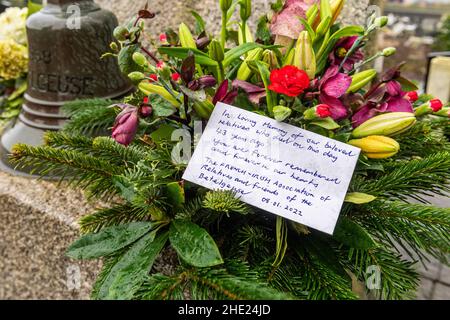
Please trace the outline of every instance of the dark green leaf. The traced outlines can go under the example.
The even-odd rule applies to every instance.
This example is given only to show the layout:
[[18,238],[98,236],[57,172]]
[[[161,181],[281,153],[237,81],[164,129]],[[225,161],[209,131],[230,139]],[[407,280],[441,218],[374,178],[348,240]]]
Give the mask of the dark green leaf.
[[351,248],[365,250],[371,249],[377,247],[377,243],[373,239],[368,233],[367,231],[357,224],[349,219],[345,217],[341,217],[338,223],[334,234],[334,238],[338,241],[350,247]]
[[191,50],[194,54],[196,63],[202,65],[212,66],[217,67],[217,62],[212,59],[206,54],[199,50],[191,48],[169,47],[161,47],[157,50],[162,54],[166,54],[170,56],[182,59],[186,59],[188,56]]
[[267,44],[271,41],[272,35],[270,31],[268,23],[267,18],[266,16],[263,16],[259,19],[257,27],[256,37],[261,40],[266,44]]
[[139,45],[132,45],[122,48],[118,56],[118,62],[121,72],[125,75],[127,75],[131,73],[136,71],[140,72],[144,71],[142,67],[135,63],[132,57],[134,53],[139,51],[140,49]]
[[70,246],[67,252],[67,256],[74,259],[93,259],[109,255],[135,242],[145,234],[150,231],[152,224],[149,222],[137,222],[124,225],[116,226],[104,229],[101,232],[92,234],[85,235]]
[[166,189],[167,193],[167,197],[170,203],[173,205],[174,209],[178,209],[182,208],[182,207],[185,202],[185,192],[184,188],[180,182],[174,182],[172,183],[168,183]]
[[168,233],[166,232],[156,237],[156,230],[141,239],[132,246],[114,266],[103,281],[98,291],[98,298],[104,300],[128,300],[132,299],[135,292],[139,289],[149,272],[154,262],[164,247],[168,238]]
[[159,117],[168,117],[172,115],[177,111],[175,107],[168,101],[159,95],[157,94],[153,94],[149,96],[149,101],[151,101],[154,116]]
[[181,258],[189,264],[196,267],[209,267],[219,265],[223,263],[219,250],[214,240],[206,230],[189,221],[183,220],[176,220],[172,222],[170,230],[170,242]]
[[161,126],[157,130],[153,132],[150,136],[155,143],[158,143],[166,141],[171,141],[171,138],[173,133],[176,129],[172,126],[165,124]]
[[415,91],[419,90],[418,86],[409,80],[403,77],[400,77],[396,79],[401,85],[402,86],[402,90],[406,92]]
[[254,49],[259,48],[262,46],[258,44],[253,42],[249,42],[241,45],[237,47],[235,47],[227,52],[226,51],[224,62],[223,60],[223,65],[226,66],[230,65],[235,59],[239,59],[241,56]]
[[198,34],[203,33],[201,32],[205,31],[206,25],[204,20],[197,12],[192,10],[191,13],[195,19],[196,20],[195,31]]

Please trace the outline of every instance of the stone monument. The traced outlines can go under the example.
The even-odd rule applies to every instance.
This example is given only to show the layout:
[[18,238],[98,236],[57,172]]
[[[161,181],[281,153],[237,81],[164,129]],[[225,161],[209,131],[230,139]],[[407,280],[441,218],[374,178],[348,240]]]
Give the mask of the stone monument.
[[109,51],[109,44],[113,41],[112,33],[118,22],[113,13],[102,9],[91,0],[80,0],[75,3],[73,0],[48,0],[48,4],[39,12],[29,17],[27,21],[27,32],[29,47],[29,60],[28,89],[25,95],[25,102],[17,123],[3,134],[0,145],[1,161],[8,166],[8,155],[15,143],[24,143],[32,145],[41,145],[43,135],[46,130],[59,130],[67,119],[60,109],[64,103],[77,99],[97,97],[102,98],[115,98],[123,95],[131,89],[131,85],[121,73],[116,60],[111,58],[101,59],[102,54]]

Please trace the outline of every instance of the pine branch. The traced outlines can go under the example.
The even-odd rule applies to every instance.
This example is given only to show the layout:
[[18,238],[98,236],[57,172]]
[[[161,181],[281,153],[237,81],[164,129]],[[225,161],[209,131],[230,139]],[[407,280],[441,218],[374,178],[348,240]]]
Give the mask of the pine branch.
[[86,100],[80,100],[68,103],[69,104],[64,105],[63,110],[71,118],[64,128],[64,131],[72,134],[76,133],[89,135],[91,136],[98,132],[106,131],[113,126],[117,111],[113,108],[108,108],[115,103],[111,100],[97,99],[90,99]]
[[339,275],[318,259],[318,258],[311,255],[300,248],[296,247],[295,250],[301,262],[301,273],[298,274],[299,278],[302,279],[302,288],[307,294],[307,299],[312,300],[353,300],[358,298],[355,293],[352,292],[351,281],[350,282]]
[[445,196],[450,190],[448,183],[450,179],[450,152],[442,152],[423,159],[419,159],[410,161],[400,161],[385,164],[385,173],[381,174],[370,180],[359,178],[354,179],[351,189],[356,192],[368,193],[375,196],[387,198],[395,198],[406,201],[409,197],[424,203],[429,203],[423,196],[431,197],[435,195]]
[[151,217],[149,210],[138,208],[133,207],[128,204],[122,205],[117,205],[111,208],[99,210],[92,214],[82,217],[79,222],[80,227],[82,234],[96,233],[103,229],[107,227],[139,221],[148,221]]
[[408,158],[415,157],[426,157],[444,151],[450,152],[450,143],[444,134],[446,134],[445,130],[450,125],[448,119],[440,118],[428,118],[417,123],[408,133],[401,136],[397,139],[401,147],[398,157]]
[[[391,300],[408,299],[413,298],[419,284],[419,277],[414,267],[415,263],[403,260],[401,256],[385,249],[380,248],[364,251],[351,249],[348,253],[348,263],[347,267],[357,275],[358,279],[362,279],[366,284],[370,284],[374,290],[372,291],[378,298]],[[376,271],[380,271],[381,281],[377,284],[377,276]],[[375,288],[379,285],[378,289]]]
[[136,165],[141,160],[146,158],[147,154],[144,148],[136,145],[132,145],[127,147],[121,145],[114,140],[108,137],[99,137],[93,140],[93,147],[96,155],[103,157],[110,157],[118,159],[123,165],[128,166]]
[[414,260],[417,257],[423,261],[427,259],[424,253],[428,254],[447,263],[447,256],[450,251],[450,209],[443,209],[430,206],[415,204],[409,204],[401,202],[376,201],[367,205],[362,208],[363,212],[359,215],[353,216],[353,219],[363,225],[367,231],[377,238],[377,240],[385,245],[394,247],[399,244]]
[[189,293],[190,298],[197,300],[221,299],[232,300],[286,300],[294,298],[287,294],[271,288],[265,284],[249,280],[245,277],[240,277],[232,275],[224,269],[215,269],[207,268],[205,269],[191,269],[185,270],[174,276],[169,277],[158,274],[151,277],[144,284],[138,293],[137,298],[148,300],[167,300],[184,298],[182,287]]
[[11,159],[18,167],[25,168],[32,168],[32,172],[42,176],[48,175],[56,177],[67,178],[69,183],[86,190],[90,191],[91,196],[97,196],[110,195],[115,192],[115,188],[110,179],[115,175],[120,174],[123,169],[100,159],[76,151],[57,149],[46,146],[40,147],[32,147],[22,144],[18,144],[13,148]]

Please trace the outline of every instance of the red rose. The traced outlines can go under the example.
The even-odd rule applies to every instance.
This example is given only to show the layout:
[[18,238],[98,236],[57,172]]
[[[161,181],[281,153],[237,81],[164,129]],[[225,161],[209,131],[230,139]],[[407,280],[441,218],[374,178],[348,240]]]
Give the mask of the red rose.
[[321,104],[316,107],[316,111],[317,115],[321,118],[327,118],[331,116],[332,114],[330,110],[331,110],[331,107],[325,104]]
[[430,106],[434,113],[435,112],[439,112],[443,107],[443,103],[438,99],[434,99],[430,101]]
[[407,93],[406,94],[405,98],[408,100],[413,103],[417,101],[419,98],[419,96],[417,92],[416,91],[412,91]]
[[271,71],[270,80],[271,83],[268,88],[273,91],[282,94],[284,94],[291,97],[295,97],[299,95],[304,92],[304,90],[308,88],[310,84],[309,78],[306,72],[294,66],[289,65],[280,69]]

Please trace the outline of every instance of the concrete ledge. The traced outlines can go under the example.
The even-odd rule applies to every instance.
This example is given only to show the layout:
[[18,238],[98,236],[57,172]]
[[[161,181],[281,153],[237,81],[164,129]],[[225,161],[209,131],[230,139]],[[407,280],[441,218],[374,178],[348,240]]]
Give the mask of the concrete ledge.
[[59,189],[56,183],[45,181],[40,181],[19,177],[13,177],[0,171],[0,250],[0,299],[88,299],[92,285],[100,268],[100,262],[96,261],[82,262],[72,260],[65,257],[64,253],[68,245],[80,235],[76,222],[79,217],[93,210],[93,205],[86,202],[81,193],[63,187]]

